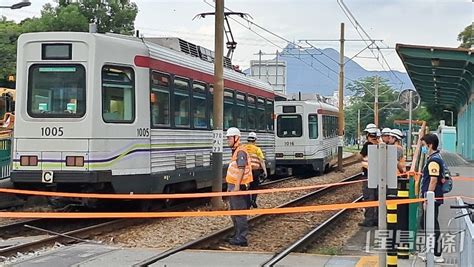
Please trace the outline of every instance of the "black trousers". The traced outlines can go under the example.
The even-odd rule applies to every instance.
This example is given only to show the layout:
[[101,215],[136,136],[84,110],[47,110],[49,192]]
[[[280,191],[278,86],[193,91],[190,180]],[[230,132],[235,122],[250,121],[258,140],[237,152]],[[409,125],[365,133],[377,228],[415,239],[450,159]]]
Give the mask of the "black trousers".
[[[443,247],[442,243],[440,227],[438,218],[439,212],[439,207],[442,203],[435,202],[435,212],[434,216],[435,222],[434,227],[435,225],[435,238],[434,251],[434,255],[438,257],[442,255],[442,251]],[[427,240],[426,231],[426,212],[423,208],[420,224],[421,229],[425,230],[425,240]]]
[[[374,207],[370,208],[365,208],[364,217],[364,221],[368,224],[372,224],[376,225],[378,222],[378,208]],[[366,180],[363,184],[363,195],[364,201],[373,201],[378,200],[378,191],[379,190],[375,189],[368,188],[368,183]]]
[[[249,190],[257,189],[259,186],[260,185],[259,178],[260,175],[263,174],[263,170],[261,169],[254,169],[256,170],[252,170],[253,181],[250,184]],[[250,194],[250,199],[251,203],[256,203],[257,195],[258,194],[252,194],[251,196]]]

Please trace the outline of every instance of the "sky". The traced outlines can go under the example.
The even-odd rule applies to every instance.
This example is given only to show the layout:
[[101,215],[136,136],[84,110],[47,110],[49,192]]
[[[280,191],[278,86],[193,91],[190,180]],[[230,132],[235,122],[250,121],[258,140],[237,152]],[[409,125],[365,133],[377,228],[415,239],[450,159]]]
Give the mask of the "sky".
[[[344,2],[359,23],[372,39],[381,39],[384,43],[376,42],[382,50],[365,50],[353,59],[368,70],[405,70],[394,48],[397,43],[451,47],[458,47],[457,35],[468,25],[472,23],[474,16],[474,0],[345,0]],[[309,45],[299,40],[332,40],[339,39],[341,22],[345,23],[345,39],[361,39],[358,33],[344,13],[336,0],[226,0],[225,5],[230,11],[247,13],[252,17],[252,21],[270,32],[277,34],[282,39],[251,25],[238,17],[230,21],[232,30],[237,46],[232,62],[244,68],[248,67],[250,59],[258,59],[258,51],[269,54],[274,54],[288,44],[284,39],[305,46]],[[213,0],[131,0],[138,5],[139,11],[134,26],[146,37],[160,36],[179,37],[188,41],[214,50],[214,16],[192,20],[198,14],[204,12],[213,12]],[[40,0],[31,0],[32,6],[18,10],[0,9],[0,14],[19,22],[25,18],[40,15],[41,6],[50,1]],[[348,57],[353,57],[367,45],[362,41],[346,42],[344,54]],[[315,41],[309,43],[319,48],[333,48],[339,51],[339,43],[334,41]],[[14,4],[17,0],[0,0],[0,5]],[[379,52],[383,54],[388,64],[383,61]],[[259,37],[256,33],[264,36],[267,40]],[[264,59],[274,57],[268,54]]]

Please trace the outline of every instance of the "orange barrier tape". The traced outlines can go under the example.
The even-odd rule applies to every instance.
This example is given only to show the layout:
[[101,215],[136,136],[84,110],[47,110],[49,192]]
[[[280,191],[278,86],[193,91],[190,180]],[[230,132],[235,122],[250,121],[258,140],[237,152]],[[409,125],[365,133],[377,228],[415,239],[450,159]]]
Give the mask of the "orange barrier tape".
[[456,181],[469,181],[474,182],[474,177],[465,177],[457,176],[453,176],[452,179]]
[[195,193],[160,194],[109,194],[87,193],[77,193],[57,192],[41,191],[25,190],[4,188],[0,188],[0,193],[5,193],[40,196],[74,198],[86,198],[109,199],[172,199],[195,198],[201,198],[223,196],[250,195],[248,194],[265,194],[279,192],[284,192],[314,189],[359,183],[367,180],[365,179],[361,180],[351,181],[346,182],[334,183],[317,185],[286,188],[280,188],[264,189],[228,192],[217,192]]
[[[369,201],[365,202],[320,205],[279,208],[263,209],[241,210],[211,211],[168,212],[109,212],[105,213],[99,212],[79,212],[75,213],[67,212],[0,212],[0,218],[44,218],[63,219],[70,218],[81,219],[88,218],[93,219],[106,218],[110,219],[115,218],[158,218],[181,217],[214,217],[219,216],[242,215],[276,214],[287,214],[309,212],[364,208],[373,207],[377,207],[380,203],[377,201]],[[398,205],[422,202],[426,199],[402,199],[398,200],[388,200],[386,205]]]

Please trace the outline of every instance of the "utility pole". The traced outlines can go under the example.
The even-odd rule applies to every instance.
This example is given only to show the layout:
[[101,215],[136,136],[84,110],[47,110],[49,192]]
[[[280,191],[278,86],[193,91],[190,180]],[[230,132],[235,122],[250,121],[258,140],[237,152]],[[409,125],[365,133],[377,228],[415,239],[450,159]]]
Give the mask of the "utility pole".
[[344,134],[344,107],[343,103],[344,97],[344,89],[343,91],[344,83],[344,23],[341,23],[340,28],[340,52],[339,75],[339,91],[338,89],[339,97],[339,107],[338,130],[338,167],[338,171],[342,171],[343,167],[342,165],[343,156]]
[[261,60],[262,55],[262,51],[260,49],[259,52],[259,78],[261,78],[261,72],[262,58]]
[[[224,85],[223,74],[224,39],[224,0],[215,0],[215,43],[214,74],[214,86],[213,109],[213,141],[212,168],[214,177],[212,185],[212,192],[222,192],[223,165],[222,161],[224,132],[223,134],[223,89]],[[221,209],[223,206],[222,197],[213,197],[211,201],[212,207],[215,209]]]
[[[412,96],[413,98],[412,90],[410,90],[409,93],[409,126],[407,140],[408,154],[410,154],[412,159],[413,159],[412,148],[412,113],[413,105]],[[407,156],[408,158],[408,155]]]
[[278,50],[276,50],[276,56],[275,63],[276,61],[275,78],[275,88],[279,89],[278,88]]
[[358,109],[358,116],[357,131],[357,146],[359,150],[360,136],[360,109]]
[[379,114],[378,103],[379,101],[378,97],[379,97],[378,91],[379,83],[379,78],[377,75],[375,78],[375,90],[374,107],[374,124],[378,127],[380,127],[379,122]]

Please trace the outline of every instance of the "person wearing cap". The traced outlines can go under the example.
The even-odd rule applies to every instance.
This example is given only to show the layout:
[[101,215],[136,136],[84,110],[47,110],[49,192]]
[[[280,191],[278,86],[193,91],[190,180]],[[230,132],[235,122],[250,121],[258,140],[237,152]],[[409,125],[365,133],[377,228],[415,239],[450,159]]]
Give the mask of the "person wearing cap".
[[[362,159],[362,167],[363,175],[367,180],[368,174],[368,145],[376,145],[381,142],[379,138],[380,132],[376,125],[371,123],[367,125],[363,132],[366,133],[367,142],[363,146],[360,152],[360,156]],[[378,225],[378,217],[377,208],[365,208],[364,217],[364,221],[358,224],[360,226],[370,227]],[[363,183],[363,197],[365,201],[372,201],[377,200],[377,189],[368,188],[368,183],[367,181]]]
[[[248,142],[245,147],[247,152],[250,157],[251,161],[253,181],[250,185],[250,189],[254,189],[258,188],[259,184],[267,177],[267,172],[266,168],[264,155],[260,147],[256,145],[257,136],[255,132],[250,132],[247,139]],[[250,203],[252,207],[256,208],[258,207],[256,202],[257,194],[250,195]]]
[[394,145],[397,147],[397,162],[398,160],[397,167],[397,176],[399,176],[404,173],[405,173],[406,169],[405,162],[405,158],[403,154],[404,149],[403,148],[401,143],[403,138],[403,133],[398,129],[392,129],[389,135],[390,136],[390,140],[389,144]]
[[382,141],[386,144],[390,144],[390,137],[391,129],[389,128],[385,128],[381,130]]
[[[232,127],[227,130],[226,135],[228,144],[232,150],[231,160],[228,166],[226,175],[227,189],[228,192],[244,190],[248,190],[249,186],[253,179],[252,175],[252,171],[250,158],[245,148],[240,142],[241,134],[239,128]],[[243,215],[235,215],[231,217],[234,228],[234,235],[228,241],[231,245],[248,246],[247,238],[248,228],[247,216]],[[249,209],[248,201],[249,195],[238,195],[229,197],[230,210],[244,210]]]

